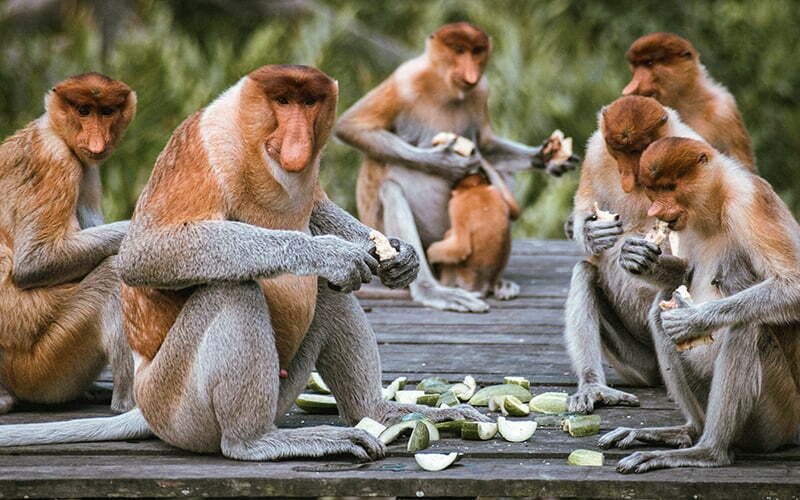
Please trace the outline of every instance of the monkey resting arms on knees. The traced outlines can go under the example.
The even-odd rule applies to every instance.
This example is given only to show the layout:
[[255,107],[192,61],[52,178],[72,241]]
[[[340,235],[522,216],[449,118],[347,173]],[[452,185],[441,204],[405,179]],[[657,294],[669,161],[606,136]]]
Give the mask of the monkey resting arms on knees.
[[[602,110],[598,119],[598,131],[590,138],[572,215],[575,222],[574,240],[590,257],[574,266],[565,313],[565,341],[578,381],[578,390],[568,399],[568,410],[578,412],[592,412],[596,403],[607,405],[638,405],[638,399],[632,394],[608,387],[603,368],[604,357],[626,382],[641,385],[658,384],[660,378],[647,316],[650,304],[661,286],[679,286],[685,271],[684,260],[662,253],[659,247],[641,237],[654,226],[655,219],[647,215],[648,199],[637,180],[638,162],[644,148],[659,137],[674,136],[702,139],[679,119],[677,113],[650,98],[629,96],[617,100]],[[618,214],[617,220],[600,220],[592,210],[596,203],[600,209]]]
[[55,85],[45,96],[46,113],[0,144],[0,191],[7,194],[0,198],[0,413],[9,412],[17,400],[39,403],[59,403],[78,398],[88,391],[110,357],[114,383],[111,408],[119,413],[133,407],[133,364],[130,349],[122,331],[119,301],[119,280],[112,261],[128,228],[128,221],[105,224],[101,209],[101,185],[98,164],[109,156],[135,114],[136,95],[126,84],[96,73],[88,73],[71,77]]
[[[673,230],[679,231],[691,274],[687,283],[695,303],[688,305],[672,287],[665,287],[652,304],[650,316],[659,363],[666,386],[688,420],[681,426],[637,429],[620,428],[600,438],[599,446],[628,448],[638,441],[681,448],[667,451],[640,451],[620,460],[616,470],[626,473],[669,467],[709,467],[731,464],[734,457],[733,448],[765,453],[798,442],[800,427],[800,227],[768,183],[701,141],[672,137],[654,142],[641,157],[640,178],[651,201],[648,213],[668,223]],[[714,342],[679,353],[677,346],[711,335]],[[658,304],[671,296],[682,306],[663,312]]]
[[[347,453],[363,459],[382,457],[386,447],[378,440],[360,429],[326,426],[278,430],[275,420],[289,409],[315,367],[331,387],[342,417],[352,425],[366,415],[383,423],[416,411],[437,419],[487,419],[467,405],[442,410],[382,400],[377,340],[352,292],[376,273],[387,286],[402,287],[414,279],[419,263],[411,246],[396,241],[398,256],[379,263],[371,254],[370,229],[330,202],[319,186],[319,159],[333,123],[338,90],[335,82],[319,70],[302,66],[265,66],[247,75],[206,108],[192,115],[178,127],[155,165],[152,176],[139,201],[119,257],[126,331],[136,355],[135,393],[139,408],[122,416],[96,420],[0,427],[0,445],[46,442],[55,434],[60,440],[117,439],[153,434],[176,447],[198,452],[220,452],[227,457],[244,460],[271,460]],[[278,377],[283,362],[289,377]]]
[[[416,301],[434,308],[467,312],[486,312],[489,305],[465,290],[444,286],[437,282],[425,258],[425,250],[434,242],[442,240],[450,224],[448,205],[453,185],[479,167],[477,155],[466,158],[453,152],[451,143],[432,148],[432,140],[439,132],[450,132],[474,141],[480,153],[502,173],[507,175],[532,167],[545,168],[541,147],[531,147],[497,137],[492,130],[488,113],[488,85],[484,72],[491,50],[490,38],[481,29],[467,23],[454,23],[440,27],[427,40],[425,53],[403,64],[386,80],[361,99],[342,115],[336,127],[336,134],[343,141],[361,150],[365,154],[357,185],[358,215],[364,223],[410,243],[420,256],[420,276],[410,287],[411,296]],[[548,167],[550,173],[558,175],[575,166],[576,158]],[[499,293],[517,295],[518,285],[502,279],[496,289]]]

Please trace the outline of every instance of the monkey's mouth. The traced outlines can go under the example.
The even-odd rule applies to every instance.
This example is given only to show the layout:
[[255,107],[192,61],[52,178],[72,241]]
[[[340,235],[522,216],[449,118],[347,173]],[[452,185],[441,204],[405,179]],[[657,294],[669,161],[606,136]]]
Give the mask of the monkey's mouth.
[[92,160],[96,161],[100,161],[106,159],[110,155],[111,151],[109,148],[101,152],[97,153],[92,152],[85,148],[80,148],[81,155],[86,158]]
[[684,214],[679,214],[670,220],[661,219],[668,223],[668,228],[673,231],[679,231],[685,228],[687,220]]

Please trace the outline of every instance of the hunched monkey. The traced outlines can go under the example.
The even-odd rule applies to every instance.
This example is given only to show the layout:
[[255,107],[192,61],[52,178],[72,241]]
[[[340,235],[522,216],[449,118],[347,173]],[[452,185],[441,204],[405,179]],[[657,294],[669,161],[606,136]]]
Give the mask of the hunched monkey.
[[[701,141],[670,137],[654,142],[642,155],[639,178],[651,203],[647,213],[669,223],[670,228],[680,233],[689,272],[687,283],[693,302],[689,304],[671,287],[665,287],[653,303],[650,316],[655,345],[664,381],[688,420],[684,426],[636,429],[620,428],[600,438],[600,446],[627,448],[637,441],[675,446],[683,449],[663,451],[640,451],[621,460],[616,469],[622,473],[643,472],[658,468],[687,466],[708,467],[731,464],[734,458],[733,447],[765,453],[798,441],[800,426],[800,227],[767,182]],[[714,342],[679,353],[675,346],[711,334]],[[659,302],[674,296],[680,307],[662,312]]]
[[[293,403],[315,365],[330,386],[343,418],[353,424],[366,415],[384,423],[410,412],[423,412],[436,421],[455,418],[486,419],[469,406],[440,409],[383,401],[380,388],[380,365],[375,337],[360,306],[350,292],[377,274],[388,287],[405,287],[417,274],[418,263],[413,247],[395,240],[398,256],[379,263],[371,254],[370,230],[327,199],[319,184],[319,157],[333,126],[338,88],[336,82],[318,70],[302,66],[266,66],[251,72],[207,107],[186,119],[176,130],[158,160],[135,211],[130,230],[119,254],[126,331],[136,355],[135,393],[139,409],[118,417],[51,424],[0,427],[0,445],[69,440],[116,439],[146,436],[150,431],[171,445],[197,452],[220,452],[227,457],[245,460],[269,460],[347,453],[362,459],[379,458],[386,450],[380,441],[359,429],[327,426],[279,430],[274,423]],[[285,363],[288,377],[279,379],[280,363]]]
[[[642,151],[651,143],[661,137],[676,136],[703,139],[681,121],[677,113],[651,98],[631,96],[621,98],[599,112],[597,131],[590,137],[574,203],[574,239],[589,257],[574,266],[565,313],[565,341],[578,381],[578,391],[568,399],[568,411],[592,412],[596,403],[607,405],[638,405],[638,399],[632,394],[608,387],[603,369],[603,357],[609,362],[626,382],[638,385],[653,385],[659,383],[660,377],[647,318],[649,306],[658,290],[666,284],[677,286],[683,277],[684,267],[682,260],[668,255],[660,255],[660,249],[642,238],[656,220],[646,214],[649,202],[637,179],[638,164]],[[593,210],[595,202],[603,210],[619,214],[619,221],[598,221]],[[656,260],[657,265],[644,265],[643,260]]]
[[[356,103],[340,117],[335,133],[340,139],[365,153],[357,184],[357,200],[359,216],[364,223],[409,242],[421,257],[420,277],[409,287],[414,300],[430,307],[466,312],[482,312],[488,310],[488,304],[467,291],[440,285],[424,258],[428,245],[442,239],[450,224],[447,207],[451,189],[455,182],[476,170],[480,162],[477,155],[466,158],[454,153],[450,145],[431,146],[433,137],[440,132],[451,132],[475,141],[480,154],[505,175],[531,167],[545,168],[542,147],[531,147],[494,136],[488,113],[488,84],[484,72],[491,50],[490,37],[478,27],[461,22],[442,26],[429,37],[423,54],[402,64],[390,77]],[[516,295],[520,287],[507,280],[501,280],[494,291],[503,295]],[[550,173],[558,175],[575,166],[572,160],[548,167]]]
[[45,113],[4,141],[0,147],[0,190],[6,194],[0,201],[0,413],[9,412],[17,400],[41,403],[59,403],[77,398],[89,389],[110,357],[114,380],[111,410],[122,412],[132,408],[133,361],[119,321],[119,282],[112,261],[128,228],[128,221],[105,224],[101,208],[101,185],[98,165],[109,156],[135,114],[136,94],[124,83],[97,73],[86,73],[69,78],[55,85],[45,96]]
[[699,54],[689,41],[671,33],[652,33],[636,40],[627,51],[625,56],[631,67],[632,80],[622,91],[623,95],[637,95],[653,97],[661,103],[676,110],[684,122],[696,131],[711,145],[725,154],[737,160],[748,169],[756,171],[755,159],[751,140],[744,125],[734,97],[724,86],[714,80],[700,61]]

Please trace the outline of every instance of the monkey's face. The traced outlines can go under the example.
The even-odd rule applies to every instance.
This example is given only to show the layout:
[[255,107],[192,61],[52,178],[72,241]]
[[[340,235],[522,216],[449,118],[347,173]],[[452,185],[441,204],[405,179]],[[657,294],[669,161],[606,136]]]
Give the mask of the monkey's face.
[[697,209],[702,208],[708,189],[702,181],[704,166],[712,159],[713,151],[707,144],[687,138],[667,137],[655,142],[646,149],[641,158],[639,179],[651,203],[648,214],[668,223],[671,230],[679,231],[685,228],[690,222],[692,215]]
[[633,43],[626,54],[632,75],[632,80],[622,90],[623,96],[634,95],[651,97],[667,105],[674,106],[688,86],[693,82],[697,71],[697,61],[696,52],[689,42],[674,35],[663,33],[655,33],[641,38]]
[[267,117],[265,135],[262,142],[268,156],[285,170],[291,172],[299,172],[315,162],[330,135],[334,120],[338,88],[337,83],[325,74],[313,68],[302,66],[265,66],[251,73],[250,77],[260,88],[265,98],[264,104]]
[[608,153],[615,159],[621,178],[621,186],[624,192],[630,193],[638,183],[637,179],[640,159],[642,152],[653,142],[665,134],[665,125],[668,120],[668,115],[663,107],[653,99],[634,96],[620,98],[603,110],[601,125]]
[[434,66],[440,69],[449,85],[462,92],[467,92],[473,89],[481,79],[489,59],[491,48],[491,42],[488,36],[480,29],[467,23],[456,23],[445,25],[430,36],[428,48],[429,57]]
[[96,74],[87,74],[73,77],[56,85],[46,99],[47,110],[53,125],[77,157],[85,164],[96,164],[107,158],[111,153],[135,114],[136,96],[124,83]]

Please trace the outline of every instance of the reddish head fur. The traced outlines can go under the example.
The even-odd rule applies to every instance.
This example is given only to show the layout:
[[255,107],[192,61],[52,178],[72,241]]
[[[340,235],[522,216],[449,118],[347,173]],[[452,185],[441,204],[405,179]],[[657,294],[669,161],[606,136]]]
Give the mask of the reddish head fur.
[[631,192],[637,183],[637,173],[640,155],[644,149],[663,134],[663,128],[668,120],[668,115],[665,109],[654,99],[636,96],[627,96],[617,100],[603,110],[603,132],[608,151],[616,161],[621,176],[622,187],[625,192]]
[[442,69],[449,84],[462,91],[470,90],[480,81],[489,59],[491,48],[491,41],[488,35],[481,29],[469,23],[459,22],[442,26],[430,35],[427,51],[429,57],[435,66]]
[[87,73],[71,77],[55,85],[47,95],[45,101],[48,114],[53,127],[78,157],[85,163],[96,163],[108,157],[119,140],[135,114],[136,102],[136,95],[126,84],[98,73]]
[[689,41],[676,35],[669,33],[658,32],[643,36],[636,40],[630,47],[625,55],[630,64],[635,66],[649,62],[663,62],[674,58],[691,59],[697,57],[697,52]]

